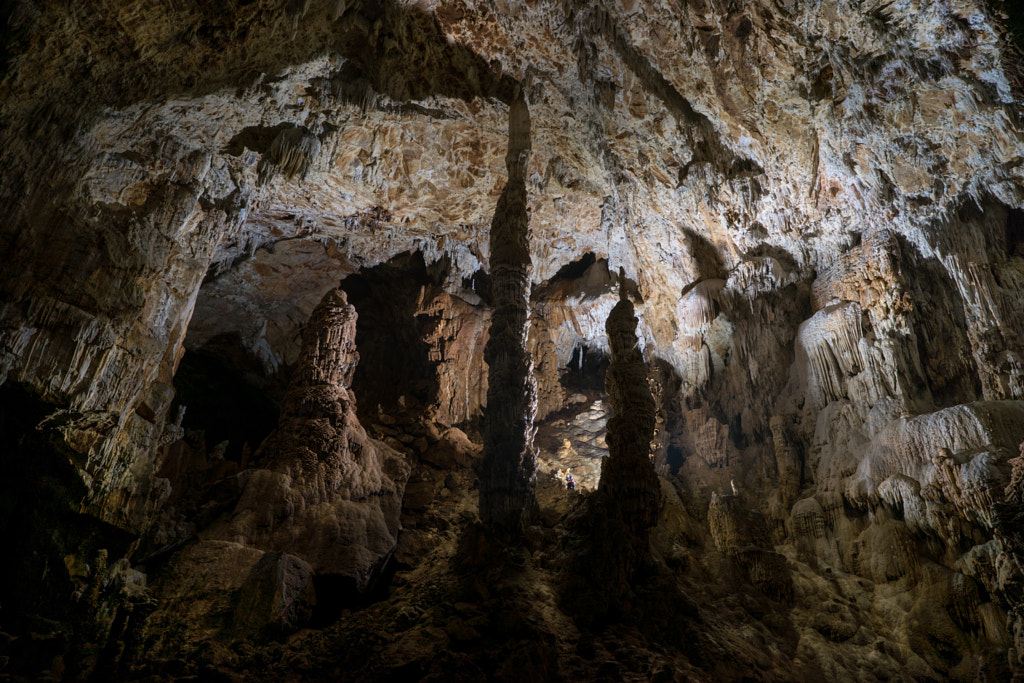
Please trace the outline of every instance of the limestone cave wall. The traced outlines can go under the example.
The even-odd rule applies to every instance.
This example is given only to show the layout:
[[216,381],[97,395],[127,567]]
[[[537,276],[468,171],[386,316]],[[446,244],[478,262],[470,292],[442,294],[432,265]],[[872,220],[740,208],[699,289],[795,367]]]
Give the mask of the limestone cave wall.
[[[14,555],[0,593],[1,675],[113,678],[194,676],[200,666],[279,675],[259,663],[300,625],[334,628],[287,647],[310,677],[331,670],[334,646],[388,656],[342,660],[353,681],[465,673],[465,680],[512,678],[518,661],[540,680],[604,677],[643,680],[1007,680],[1024,675],[1024,455],[1024,84],[1021,11],[1001,0],[751,0],[218,0],[201,4],[142,0],[5,1],[0,61],[0,441],[7,480],[0,487],[3,539]],[[567,426],[572,408],[594,399],[564,381],[584,355],[611,352],[604,326],[623,289],[633,303],[656,414],[650,451],[662,491],[649,551],[615,623],[576,625],[564,603],[564,568],[575,566],[586,495],[543,473],[535,482],[539,509],[517,549],[490,550],[475,529],[481,416],[496,396],[483,355],[495,314],[491,220],[509,176],[505,160],[515,102],[529,105],[531,154],[520,171],[528,219],[529,338],[539,423]],[[357,348],[361,363],[303,385],[303,374]],[[185,655],[210,640],[248,642],[242,655],[223,648],[201,664]],[[286,458],[299,421],[325,444]],[[39,574],[38,600],[16,588]],[[65,639],[35,643],[47,629]]]

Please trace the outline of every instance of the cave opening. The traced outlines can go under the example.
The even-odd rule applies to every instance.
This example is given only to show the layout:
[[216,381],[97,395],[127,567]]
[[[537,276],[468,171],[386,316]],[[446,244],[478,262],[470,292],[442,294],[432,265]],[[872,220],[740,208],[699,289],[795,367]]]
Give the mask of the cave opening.
[[170,413],[173,418],[183,409],[181,426],[197,440],[201,440],[207,449],[218,449],[220,456],[229,461],[243,464],[249,454],[255,451],[277,424],[281,388],[264,375],[260,364],[248,356],[237,335],[227,334],[215,338],[198,349],[185,351],[174,378],[175,400]]
[[568,362],[562,372],[560,378],[560,382],[567,391],[582,392],[604,392],[605,377],[609,362],[609,356],[601,349],[593,349],[584,344],[580,344],[574,348]]
[[340,286],[357,312],[356,347],[360,357],[353,376],[351,389],[357,398],[357,410],[361,421],[368,425],[377,422],[380,412],[391,414],[416,406],[426,406],[437,393],[438,381],[430,355],[430,346],[423,340],[417,316],[424,288],[442,284],[447,273],[447,263],[441,261],[428,265],[420,251],[403,253],[382,264],[362,270],[344,279]]
[[596,263],[597,259],[593,252],[587,252],[578,259],[563,266],[550,278],[549,283],[554,283],[561,280],[574,280],[583,277],[589,268]]
[[474,272],[470,277],[462,279],[463,288],[466,293],[471,292],[477,296],[481,302],[492,307],[494,303],[493,290],[490,274],[481,268]]
[[566,474],[571,472],[576,482],[577,489],[583,492],[596,490],[600,479],[601,461],[608,456],[607,435],[607,422],[611,415],[605,388],[605,380],[610,358],[601,350],[579,345],[574,350],[569,363],[560,373],[560,383],[566,395],[562,408],[538,422],[536,442],[540,454],[538,460],[540,474],[554,477],[563,482]]
[[399,565],[392,555],[384,562],[374,580],[367,588],[361,590],[354,577],[331,573],[318,573],[313,576],[313,586],[316,597],[316,603],[313,608],[309,624],[311,628],[323,629],[338,621],[346,611],[357,611],[388,599],[391,593],[390,587]]

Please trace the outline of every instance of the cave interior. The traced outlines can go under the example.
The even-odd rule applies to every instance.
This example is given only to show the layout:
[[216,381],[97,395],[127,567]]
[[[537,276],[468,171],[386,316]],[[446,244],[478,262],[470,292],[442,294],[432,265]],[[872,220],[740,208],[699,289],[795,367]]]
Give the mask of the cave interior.
[[1024,681],[1024,12],[1001,0],[749,0],[216,0],[198,4],[151,0],[3,1],[0,12],[0,464],[0,681]]

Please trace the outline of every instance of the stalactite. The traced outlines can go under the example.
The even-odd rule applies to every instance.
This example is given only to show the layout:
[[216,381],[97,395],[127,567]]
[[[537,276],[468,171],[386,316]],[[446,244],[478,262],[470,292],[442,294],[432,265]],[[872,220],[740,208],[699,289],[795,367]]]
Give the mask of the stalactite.
[[305,178],[312,164],[321,151],[321,141],[303,126],[283,129],[273,141],[268,151],[261,160],[258,168],[259,182],[264,184],[272,180],[275,175],[282,173],[290,180],[297,176],[301,180]]
[[309,10],[313,0],[291,0],[286,10],[291,20],[291,34],[290,36],[293,41],[296,38],[300,21]]
[[530,118],[526,100],[520,95],[509,109],[509,143],[506,161],[509,178],[495,210],[490,236],[490,265],[495,305],[484,356],[488,366],[488,399],[483,421],[484,452],[480,484],[480,513],[482,521],[489,529],[517,535],[536,508],[534,492],[537,455],[533,445],[534,421],[537,400],[532,358],[527,349],[529,298],[532,264],[528,241],[527,197],[525,175],[530,156]]

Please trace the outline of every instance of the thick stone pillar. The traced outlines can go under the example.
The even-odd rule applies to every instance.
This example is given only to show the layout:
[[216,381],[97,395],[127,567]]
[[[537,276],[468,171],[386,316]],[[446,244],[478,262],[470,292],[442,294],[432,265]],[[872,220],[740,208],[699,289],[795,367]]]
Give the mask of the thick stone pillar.
[[627,575],[631,574],[648,553],[649,530],[655,523],[661,508],[661,488],[650,454],[650,447],[656,424],[655,403],[647,379],[647,366],[639,349],[636,335],[637,321],[632,303],[627,298],[624,275],[620,275],[620,300],[613,309],[606,323],[611,357],[606,377],[606,384],[612,415],[607,424],[607,438],[609,457],[603,462],[599,491],[599,505],[603,513],[619,521],[625,534],[620,557],[624,563],[620,570]]
[[536,390],[532,358],[527,348],[529,322],[529,298],[532,267],[528,241],[527,197],[525,176],[530,156],[530,118],[526,101],[520,95],[509,108],[509,144],[506,162],[509,178],[495,210],[490,236],[490,265],[495,304],[485,356],[488,367],[488,396],[483,418],[484,447],[480,486],[480,516],[486,527],[515,535],[536,508],[535,493],[536,452],[533,445]]
[[351,578],[357,591],[369,589],[396,545],[402,499],[410,468],[402,455],[381,442],[369,438],[357,419],[355,399],[348,387],[359,357],[355,348],[356,312],[341,289],[334,289],[324,296],[303,332],[302,353],[294,371],[291,386],[283,402],[278,429],[265,440],[253,458],[259,468],[245,471],[240,477],[242,496],[226,529],[213,529],[208,537],[219,538],[268,551],[287,552],[302,558],[319,574]]

